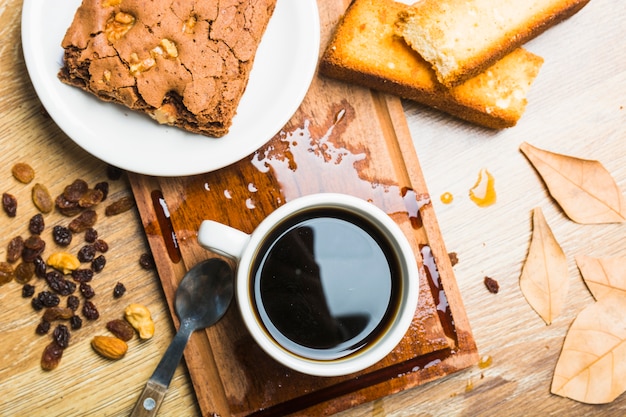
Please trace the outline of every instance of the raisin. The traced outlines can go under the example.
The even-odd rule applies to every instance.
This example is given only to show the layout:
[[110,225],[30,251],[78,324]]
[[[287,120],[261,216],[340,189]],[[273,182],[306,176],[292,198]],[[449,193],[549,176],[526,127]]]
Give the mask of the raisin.
[[69,330],[66,325],[60,324],[56,326],[53,332],[53,339],[60,347],[64,349],[69,346],[70,338],[70,334]]
[[33,296],[35,291],[35,287],[32,285],[28,284],[24,284],[22,288],[22,297],[25,298],[29,298]]
[[148,253],[144,253],[140,255],[139,262],[140,266],[144,269],[149,270],[153,270],[155,267],[154,259],[152,255]]
[[50,322],[49,322],[45,320],[41,320],[35,330],[36,334],[40,335],[44,335],[48,333],[50,329],[51,326]]
[[35,172],[33,168],[29,164],[21,162],[19,162],[12,166],[11,172],[14,178],[18,181],[24,184],[28,184],[33,180],[35,176]]
[[31,299],[31,304],[32,308],[36,311],[39,311],[43,309],[44,307],[43,303],[39,297],[35,297]]
[[125,196],[108,205],[105,209],[105,216],[114,216],[120,214],[129,210],[133,207],[135,203],[133,198],[129,196]]
[[24,248],[24,239],[20,236],[16,236],[11,240],[7,246],[7,262],[13,263],[17,261],[22,255]]
[[42,214],[40,213],[39,213],[35,215],[29,220],[29,232],[34,235],[41,235],[43,232],[45,228],[45,222]]
[[487,276],[484,279],[484,283],[488,290],[490,292],[494,294],[498,293],[499,289],[499,285],[497,281],[494,279]]
[[119,282],[118,281],[113,290],[113,296],[114,298],[118,298],[122,297],[125,294],[126,290],[126,289],[123,283]]
[[34,263],[30,262],[21,262],[15,269],[15,279],[18,283],[22,284],[26,284],[33,278],[35,271],[35,267]]
[[82,263],[90,262],[94,260],[96,253],[95,247],[92,245],[85,245],[79,249],[77,256],[78,260]]
[[51,307],[46,309],[43,315],[43,319],[46,321],[51,322],[58,320],[68,320],[73,315],[73,311],[69,308],[65,307],[54,306],[56,307]]
[[81,283],[79,286],[79,289],[84,298],[89,299],[93,298],[95,296],[95,292],[93,288],[89,284],[85,283]]
[[45,279],[46,272],[46,268],[47,268],[46,264],[42,257],[39,255],[33,260],[33,264],[35,268],[34,271],[35,274],[38,278]]
[[82,210],[78,204],[78,202],[73,202],[66,199],[62,193],[55,200],[55,205],[60,213],[68,217],[71,217],[80,213]]
[[82,319],[77,315],[75,315],[70,318],[70,326],[72,330],[76,330],[81,328],[82,326]]
[[100,182],[96,184],[95,183],[94,189],[102,192],[102,201],[106,200],[108,196],[109,192],[109,183],[107,182]]
[[80,283],[88,282],[92,280],[94,271],[90,269],[77,269],[73,271],[71,275],[74,280]]
[[65,188],[62,195],[67,201],[71,202],[78,203],[81,197],[86,193],[89,188],[87,182],[81,179],[76,179],[74,182],[67,186]]
[[120,179],[124,171],[117,167],[110,165],[108,165],[106,170],[107,178],[111,180],[116,180]]
[[121,319],[115,319],[106,323],[106,328],[117,337],[122,340],[126,342],[132,339],[135,333],[135,330],[129,322],[125,320]]
[[72,311],[76,311],[80,305],[80,301],[78,297],[74,295],[70,295],[69,297],[68,295],[66,302],[67,308],[71,309]]
[[83,195],[80,199],[78,203],[80,207],[85,208],[90,208],[95,206],[101,202],[103,198],[103,194],[102,191],[95,189],[88,189]]
[[42,303],[40,304],[44,307],[53,307],[59,305],[60,301],[60,298],[55,294],[49,291],[42,291],[38,294],[37,299]]
[[91,227],[87,229],[86,228],[84,237],[86,242],[89,243],[95,243],[98,238],[98,234],[97,230],[92,227]]
[[88,209],[83,212],[78,216],[71,221],[69,225],[70,230],[75,233],[80,233],[93,226],[94,226],[97,220],[97,214],[93,209]]
[[76,285],[72,282],[66,279],[56,270],[53,270],[46,273],[46,278],[45,278],[48,285],[53,291],[60,295],[65,296],[72,294],[76,290]]
[[58,245],[63,247],[67,246],[71,243],[73,235],[70,229],[66,227],[57,225],[53,227],[53,231],[52,234],[54,242]]
[[13,280],[15,276],[15,274],[12,265],[7,262],[0,262],[0,285],[3,285]]
[[98,273],[102,271],[104,268],[106,264],[106,259],[104,255],[100,255],[93,260],[91,264],[91,268],[94,272]]
[[9,193],[3,193],[2,196],[2,205],[5,212],[9,217],[14,217],[16,216],[17,208],[17,200],[15,196]]
[[46,245],[45,241],[41,239],[40,235],[32,235],[24,241],[24,248],[22,254],[22,259],[26,262],[34,262],[35,258],[43,253]]
[[43,352],[41,360],[41,368],[46,371],[51,371],[58,367],[62,357],[64,349],[55,342],[57,341],[53,341],[47,345]]
[[37,183],[33,187],[31,197],[34,204],[39,211],[43,213],[50,213],[54,207],[54,203],[50,194],[47,188],[43,184]]
[[101,253],[105,253],[108,251],[109,247],[107,242],[101,239],[97,239],[94,243],[94,249],[99,252]]
[[85,301],[83,305],[82,312],[83,316],[88,320],[95,320],[99,318],[99,313],[94,303],[88,300],[86,301]]

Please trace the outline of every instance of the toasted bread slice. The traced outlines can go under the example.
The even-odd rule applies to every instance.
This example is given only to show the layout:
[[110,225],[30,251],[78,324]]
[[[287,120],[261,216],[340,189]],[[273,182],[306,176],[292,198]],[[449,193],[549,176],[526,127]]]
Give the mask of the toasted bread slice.
[[432,65],[440,82],[448,87],[456,85],[478,74],[507,54],[555,24],[571,16],[583,7],[590,0],[420,0],[401,13],[398,23],[398,32],[413,49]]
[[500,129],[514,126],[525,111],[527,91],[536,77],[543,62],[542,58],[523,49],[518,48],[481,74],[456,87],[449,89],[440,84],[429,64],[395,34],[394,25],[400,12],[404,11],[410,6],[391,0],[355,0],[340,21],[320,63],[320,72],[327,76],[392,94],[434,107],[462,119],[489,128]]

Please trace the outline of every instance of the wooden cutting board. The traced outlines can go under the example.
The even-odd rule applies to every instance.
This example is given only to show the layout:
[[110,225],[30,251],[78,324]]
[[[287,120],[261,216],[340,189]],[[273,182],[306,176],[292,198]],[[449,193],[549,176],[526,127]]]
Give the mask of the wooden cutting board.
[[[302,105],[287,125],[260,150],[232,165],[215,172],[182,178],[159,178],[130,174],[131,183],[174,321],[178,324],[173,307],[175,289],[185,271],[201,260],[215,256],[199,246],[196,239],[199,225],[203,219],[217,220],[249,233],[271,212],[284,203],[300,196],[318,192],[341,192],[363,198],[387,212],[403,230],[412,245],[420,271],[420,299],[411,328],[397,348],[379,363],[359,373],[342,377],[322,378],[299,374],[273,361],[254,342],[246,330],[235,304],[215,327],[194,334],[184,355],[203,414],[226,416],[263,415],[328,415],[365,402],[434,380],[476,363],[477,351],[455,280],[450,259],[444,245],[399,99],[347,84],[316,76]],[[333,2],[319,2],[323,48],[349,1],[337,0]]]

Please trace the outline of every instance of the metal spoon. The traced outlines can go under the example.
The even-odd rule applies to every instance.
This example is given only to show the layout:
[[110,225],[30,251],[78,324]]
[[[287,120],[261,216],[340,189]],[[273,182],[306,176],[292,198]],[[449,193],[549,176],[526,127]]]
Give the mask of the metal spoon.
[[175,309],[180,321],[179,329],[151,377],[148,381],[130,416],[155,416],[164,398],[176,368],[182,357],[184,349],[193,331],[214,325],[225,313],[233,297],[233,272],[230,266],[225,261],[218,259],[210,259],[199,263],[189,270],[183,278],[176,292],[175,303]]

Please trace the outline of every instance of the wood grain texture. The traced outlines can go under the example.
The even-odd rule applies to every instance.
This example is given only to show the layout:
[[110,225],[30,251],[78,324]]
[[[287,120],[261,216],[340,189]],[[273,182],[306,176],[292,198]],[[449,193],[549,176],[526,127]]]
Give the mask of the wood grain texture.
[[[593,301],[573,260],[578,254],[598,257],[625,256],[624,225],[579,226],[565,218],[517,147],[524,141],[554,151],[600,160],[613,175],[622,191],[626,191],[626,43],[626,3],[618,0],[593,0],[575,16],[525,46],[546,60],[530,93],[527,111],[515,128],[495,133],[457,121],[433,110],[404,101],[404,111],[447,250],[459,254],[454,273],[479,351],[493,359],[492,365],[484,369],[476,367],[336,414],[341,417],[400,416],[528,416],[545,415],[576,416],[587,415],[622,416],[626,407],[626,395],[621,395],[613,403],[600,406],[584,405],[549,393],[553,373],[566,331],[578,312]],[[132,343],[124,361],[109,362],[95,356],[88,345],[92,336],[104,333],[103,322],[85,327],[74,339],[57,372],[45,373],[38,368],[43,339],[33,334],[39,318],[19,295],[18,285],[0,286],[0,389],[3,393],[0,415],[82,416],[87,415],[127,416],[173,335],[172,317],[164,294],[174,289],[163,286],[155,273],[141,270],[135,263],[139,254],[148,249],[138,212],[128,212],[114,222],[102,222],[101,232],[111,242],[110,263],[97,284],[103,289],[122,279],[129,289],[126,300],[139,301],[149,306],[157,322],[157,336],[147,343]],[[19,160],[29,161],[54,194],[77,176],[93,181],[103,179],[104,165],[77,147],[44,115],[28,78],[21,53],[20,31],[21,0],[0,0],[0,29],[2,52],[0,59],[0,134],[1,152],[0,190],[15,192],[25,209],[19,219],[29,218],[28,192],[10,177],[10,165]],[[562,314],[550,327],[545,325],[523,298],[517,282],[528,247],[531,228],[530,211],[540,205],[568,259],[571,283],[570,298]],[[187,368],[181,363],[160,412],[165,416],[201,416]],[[495,175],[498,200],[492,207],[479,208],[468,199],[468,191],[483,166]],[[116,317],[126,303],[115,303],[97,294],[103,317]],[[5,237],[25,230],[23,221],[11,222],[0,212],[0,229]],[[486,274],[500,281],[500,293],[489,294],[482,283]],[[209,386],[213,404],[225,396],[218,386]],[[454,201],[446,206],[437,199],[444,192],[452,192]],[[115,183],[113,194],[120,195],[129,192],[126,184]],[[169,263],[172,275],[180,274],[185,265]],[[205,347],[194,352],[212,356]],[[4,243],[0,242],[0,257],[4,257]],[[408,172],[416,167],[407,163]]]

